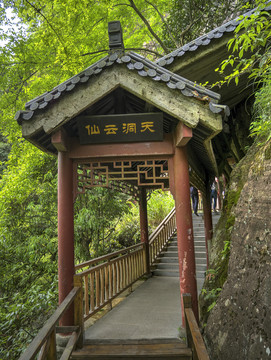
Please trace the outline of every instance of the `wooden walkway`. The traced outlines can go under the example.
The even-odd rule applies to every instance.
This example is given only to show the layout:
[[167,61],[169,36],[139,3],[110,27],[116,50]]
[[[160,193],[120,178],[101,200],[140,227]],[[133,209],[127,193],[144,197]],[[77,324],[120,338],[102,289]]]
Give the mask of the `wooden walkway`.
[[99,342],[103,341],[107,343],[110,340],[114,340],[165,339],[178,339],[182,318],[180,296],[179,277],[157,277],[155,276],[148,279],[124,300],[100,319],[92,326],[85,331],[85,339],[87,342],[92,341]]

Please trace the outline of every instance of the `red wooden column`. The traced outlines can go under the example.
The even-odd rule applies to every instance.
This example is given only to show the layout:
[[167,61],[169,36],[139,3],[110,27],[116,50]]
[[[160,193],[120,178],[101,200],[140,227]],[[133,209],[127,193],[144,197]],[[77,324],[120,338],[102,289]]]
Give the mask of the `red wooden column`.
[[148,227],[147,205],[146,190],[146,188],[145,187],[140,187],[139,196],[139,206],[140,220],[140,224],[141,242],[145,244],[146,256],[146,270],[147,274],[150,274],[150,269],[149,248]]
[[[58,154],[58,268],[59,290],[59,303],[61,303],[73,288],[74,262],[74,228],[73,185],[73,168],[72,161],[68,156],[68,152],[59,151]],[[61,320],[61,326],[73,325],[73,310],[72,308],[64,314]]]
[[213,234],[212,215],[211,209],[210,194],[209,186],[207,184],[206,189],[206,193],[202,195],[203,201],[204,222],[205,230],[205,240],[206,252],[207,266],[207,270],[209,267],[209,243],[212,238]]
[[[175,199],[177,234],[180,278],[180,286],[181,296],[186,293],[191,294],[192,300],[192,308],[198,321],[198,305],[197,292],[196,273],[195,262],[194,245],[193,232],[192,215],[190,199],[189,171],[186,151],[186,147],[175,147],[174,164]],[[183,323],[184,325],[184,307],[182,302]]]

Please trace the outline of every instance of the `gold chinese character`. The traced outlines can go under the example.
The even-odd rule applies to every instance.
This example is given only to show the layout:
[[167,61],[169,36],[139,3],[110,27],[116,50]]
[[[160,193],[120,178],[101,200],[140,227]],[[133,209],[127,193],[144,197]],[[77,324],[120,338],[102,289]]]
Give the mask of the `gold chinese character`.
[[155,130],[151,128],[154,126],[154,122],[142,122],[141,124],[142,130],[141,128],[141,132],[146,132],[144,131],[149,130],[151,132],[155,132]]
[[87,129],[88,133],[88,135],[99,134],[100,134],[100,131],[99,126],[95,125],[92,126],[88,125],[84,127]]
[[136,123],[123,123],[123,133],[128,134],[126,133],[132,132],[136,133]]
[[104,130],[106,133],[106,135],[115,134],[116,134],[117,130],[118,132],[118,127],[117,129],[116,125],[106,125],[104,129]]

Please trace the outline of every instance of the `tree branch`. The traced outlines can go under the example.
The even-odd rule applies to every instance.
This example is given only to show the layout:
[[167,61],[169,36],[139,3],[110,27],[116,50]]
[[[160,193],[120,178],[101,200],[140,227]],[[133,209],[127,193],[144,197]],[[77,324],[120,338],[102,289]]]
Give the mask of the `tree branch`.
[[165,52],[168,53],[169,51],[168,49],[160,38],[153,30],[146,18],[144,16],[136,6],[133,0],[129,0],[131,6],[138,15],[140,17],[147,27],[149,31],[158,42]]
[[82,54],[79,56],[85,56],[97,54],[106,52],[110,51],[108,49],[104,49],[102,50],[96,51]]
[[183,39],[186,33],[189,32],[193,25],[198,22],[201,18],[201,16],[199,17],[186,26],[186,27],[181,33],[179,36],[180,38],[180,44],[181,46],[185,45],[183,43]]
[[147,0],[145,0],[145,2],[152,6],[156,11],[160,17],[162,21],[162,22],[165,26],[170,37],[172,41],[175,45],[177,47],[179,47],[179,45],[176,40],[175,40],[169,27],[163,15],[159,10],[155,4],[154,6],[154,4]]
[[156,51],[145,48],[126,48],[126,50],[139,51],[145,52],[148,53],[155,55],[159,57],[161,57],[164,55]]
[[39,9],[33,4],[28,0],[25,0],[35,11],[43,17],[51,29],[56,35],[58,39],[62,45],[64,49],[64,51],[67,57],[67,51],[62,39],[60,36],[51,24],[47,18],[41,11],[40,9]]
[[[155,55],[159,57],[160,57],[164,55],[156,51],[145,48],[127,48],[124,50],[139,51],[140,51],[148,53]],[[101,53],[105,53],[109,51],[108,49],[105,49],[97,51],[81,54],[80,56],[84,56],[93,55]]]

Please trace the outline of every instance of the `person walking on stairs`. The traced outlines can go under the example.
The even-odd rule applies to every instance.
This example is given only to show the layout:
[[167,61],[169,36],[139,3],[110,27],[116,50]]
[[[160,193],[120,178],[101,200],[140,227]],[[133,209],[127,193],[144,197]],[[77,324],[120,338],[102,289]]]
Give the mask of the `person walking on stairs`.
[[215,179],[211,186],[211,208],[212,208],[214,213],[216,213],[217,197],[218,192],[217,189],[217,180],[215,177]]
[[192,186],[190,188],[190,195],[191,195],[193,211],[196,216],[200,216],[198,214],[198,198],[199,200],[198,193],[198,189]]

